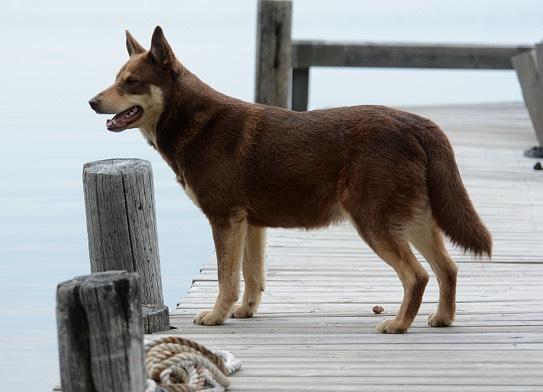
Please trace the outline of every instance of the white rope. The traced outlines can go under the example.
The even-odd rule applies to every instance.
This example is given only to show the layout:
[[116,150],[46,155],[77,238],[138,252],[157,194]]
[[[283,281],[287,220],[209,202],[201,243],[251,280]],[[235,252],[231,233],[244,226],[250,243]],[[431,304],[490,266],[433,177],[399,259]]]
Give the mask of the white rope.
[[190,392],[195,391],[218,392],[224,392],[230,384],[227,376],[233,373],[241,368],[241,362],[230,352],[221,350],[213,352],[193,341],[179,337],[170,336],[157,338],[145,342],[146,357],[146,365],[148,378],[145,392]]
[[242,363],[241,365],[241,361],[236,358],[235,357],[231,352],[223,350],[218,350],[213,352],[215,354],[221,358],[224,362],[225,367],[227,370],[227,375],[229,375],[241,369]]

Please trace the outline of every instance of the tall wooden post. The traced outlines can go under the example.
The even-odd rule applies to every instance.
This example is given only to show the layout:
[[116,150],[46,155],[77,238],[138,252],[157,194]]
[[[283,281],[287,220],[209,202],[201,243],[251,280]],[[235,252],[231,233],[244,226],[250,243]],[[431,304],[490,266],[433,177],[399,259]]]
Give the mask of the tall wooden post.
[[517,74],[521,88],[525,105],[527,109],[538,140],[539,146],[537,146],[525,151],[525,155],[531,157],[543,158],[543,57],[543,44],[536,44],[534,50],[524,52],[513,57],[512,62]]
[[292,110],[299,111],[306,111],[308,107],[309,91],[309,73],[310,67],[304,68],[293,68],[292,91],[291,95],[292,103],[291,101]]
[[155,216],[153,187],[151,166],[148,161],[137,159],[109,159],[85,164],[83,170],[83,179],[85,198],[91,272],[99,272],[111,270],[125,270],[131,272],[138,272],[142,281],[142,300],[144,304],[163,304],[163,300],[158,245]]
[[144,305],[146,333],[169,329],[168,309],[164,304],[161,277],[156,224],[152,172],[151,166],[148,161],[137,159],[109,159],[85,164],[83,170],[83,179],[86,210],[89,253],[92,272],[119,270],[138,273],[141,281],[142,301]]
[[285,108],[289,107],[289,87],[291,72],[291,34],[292,12],[292,2],[285,0],[258,0],[257,30],[256,67],[255,101],[263,104],[277,106]]
[[117,271],[83,276],[59,284],[57,290],[57,320],[62,392],[123,392],[144,391],[145,381],[143,335],[140,290],[137,274]]

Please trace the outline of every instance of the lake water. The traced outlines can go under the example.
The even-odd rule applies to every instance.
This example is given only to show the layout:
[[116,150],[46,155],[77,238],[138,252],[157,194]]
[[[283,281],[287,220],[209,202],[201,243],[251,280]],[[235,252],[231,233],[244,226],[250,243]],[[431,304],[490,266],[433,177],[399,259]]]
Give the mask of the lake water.
[[[0,199],[0,375],[3,390],[48,390],[59,381],[54,310],[56,283],[89,272],[81,177],[82,164],[88,161],[114,157],[137,157],[151,160],[154,169],[156,204],[165,300],[171,308],[187,290],[200,265],[212,256],[211,233],[204,217],[182,192],[169,169],[134,129],[116,135],[105,130],[105,117],[96,115],[88,108],[87,99],[111,83],[117,70],[126,59],[123,30],[128,27],[143,45],[148,45],[153,27],[160,23],[181,60],[202,79],[223,92],[247,100],[253,98],[256,5],[254,1],[218,1],[104,2],[2,0],[0,15],[1,88]],[[543,36],[543,8],[540,1],[394,1],[382,2],[349,0],[335,1],[295,0],[293,37],[353,41],[362,40],[393,41],[512,43],[535,43]],[[335,69],[312,70],[310,107],[321,107],[367,103],[398,105],[521,100],[520,90],[513,72]]]

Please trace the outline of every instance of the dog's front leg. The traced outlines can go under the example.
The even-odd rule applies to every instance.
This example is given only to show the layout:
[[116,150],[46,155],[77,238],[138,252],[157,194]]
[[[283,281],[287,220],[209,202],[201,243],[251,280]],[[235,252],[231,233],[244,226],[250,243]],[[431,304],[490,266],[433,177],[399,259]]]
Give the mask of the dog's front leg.
[[244,215],[237,214],[227,219],[219,219],[221,220],[210,219],[216,251],[219,287],[219,292],[213,309],[200,311],[194,318],[194,323],[204,325],[218,325],[223,323],[231,314],[239,295],[240,273],[241,260],[247,229],[247,223]]
[[262,227],[256,227],[248,224],[245,245],[245,249],[243,261],[243,273],[245,284],[245,288],[242,303],[235,308],[231,317],[240,318],[248,318],[253,316],[257,309],[265,286],[265,273],[264,266],[266,229]]

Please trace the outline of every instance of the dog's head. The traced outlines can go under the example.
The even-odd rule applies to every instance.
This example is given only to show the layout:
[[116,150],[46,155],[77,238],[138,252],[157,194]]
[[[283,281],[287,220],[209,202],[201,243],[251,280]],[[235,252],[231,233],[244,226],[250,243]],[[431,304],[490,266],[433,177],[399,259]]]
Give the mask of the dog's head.
[[156,125],[164,109],[164,97],[175,87],[181,67],[165,37],[161,28],[157,26],[154,31],[150,50],[146,51],[131,35],[127,30],[126,35],[126,44],[130,58],[117,74],[115,81],[112,85],[92,98],[89,102],[92,109],[101,114],[116,114],[113,118],[107,121],[107,130],[118,132],[131,128],[141,128],[148,134],[153,134],[156,129]]

